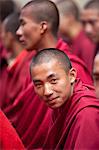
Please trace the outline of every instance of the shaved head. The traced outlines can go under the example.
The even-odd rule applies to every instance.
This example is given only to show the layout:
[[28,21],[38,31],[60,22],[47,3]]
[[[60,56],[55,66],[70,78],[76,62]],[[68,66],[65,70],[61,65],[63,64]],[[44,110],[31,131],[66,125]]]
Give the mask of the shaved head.
[[18,6],[16,4],[13,0],[0,0],[0,20],[1,22],[9,15],[14,12],[18,10]]
[[16,34],[17,29],[18,29],[20,24],[19,17],[19,12],[15,12],[13,13],[6,18],[3,23],[4,23],[6,33],[7,32],[11,32],[16,39],[17,40],[19,41],[18,36]]
[[89,0],[87,4],[86,2],[86,6],[85,4],[84,9],[95,9],[99,10],[99,0],[90,0],[90,2]]
[[72,67],[71,63],[68,57],[63,51],[53,48],[48,48],[50,49],[44,49],[37,53],[33,58],[30,69],[35,66],[40,64],[47,63],[50,61],[56,60],[58,63],[59,64],[63,67],[66,72],[68,72]]
[[31,7],[32,15],[36,22],[37,20],[38,24],[39,22],[44,21],[48,22],[50,24],[52,33],[56,36],[58,31],[59,21],[59,15],[57,7],[56,7],[55,3],[51,2],[53,1],[47,0],[33,0],[29,2],[21,9],[25,9],[27,7]]
[[99,0],[91,0],[89,1],[88,1],[84,7],[84,8],[81,15],[81,21],[83,25],[85,32],[87,35],[93,42],[98,43],[99,41]]
[[59,13],[64,15],[68,14],[67,15],[71,14],[70,15],[74,16],[76,20],[79,20],[79,11],[78,7],[74,1],[70,0],[63,0],[61,1],[57,1],[56,3],[59,10]]

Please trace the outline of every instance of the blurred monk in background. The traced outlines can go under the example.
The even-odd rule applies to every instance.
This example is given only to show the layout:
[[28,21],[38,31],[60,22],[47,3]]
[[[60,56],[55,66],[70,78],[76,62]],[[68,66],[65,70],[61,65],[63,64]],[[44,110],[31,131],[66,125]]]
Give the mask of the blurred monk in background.
[[[68,43],[71,47],[71,51],[77,56],[82,59],[85,63],[87,67],[90,72],[91,73],[92,73],[93,63],[95,55],[95,45],[86,35],[83,29],[83,27],[80,21],[80,12],[79,8],[76,3],[72,0],[65,0],[59,1],[57,0],[56,3],[57,6],[59,10],[60,18],[59,35],[63,37],[64,40],[68,42]],[[90,53],[90,58],[89,56]]]
[[[98,94],[99,96],[99,70],[98,72],[99,68],[99,63],[98,61],[99,57],[98,58],[99,51],[99,1],[97,0],[89,0],[85,5],[82,12],[81,19],[85,32],[89,39],[90,38],[96,45],[96,56],[94,62],[93,69],[92,74],[93,72],[94,83],[96,90],[97,97],[99,98]],[[90,57],[90,54],[89,55]]]

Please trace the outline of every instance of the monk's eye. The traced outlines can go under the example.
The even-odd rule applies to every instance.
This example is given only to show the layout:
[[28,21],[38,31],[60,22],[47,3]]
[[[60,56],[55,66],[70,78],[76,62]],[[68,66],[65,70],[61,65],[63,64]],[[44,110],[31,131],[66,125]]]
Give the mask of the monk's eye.
[[24,20],[20,20],[20,26],[24,26],[26,24]]
[[96,21],[97,20],[90,20],[89,23],[90,24],[93,26],[95,25]]
[[56,84],[57,83],[57,79],[51,79],[50,83],[51,81],[51,84]]
[[41,88],[42,86],[42,84],[35,84],[37,83],[34,84],[36,88]]

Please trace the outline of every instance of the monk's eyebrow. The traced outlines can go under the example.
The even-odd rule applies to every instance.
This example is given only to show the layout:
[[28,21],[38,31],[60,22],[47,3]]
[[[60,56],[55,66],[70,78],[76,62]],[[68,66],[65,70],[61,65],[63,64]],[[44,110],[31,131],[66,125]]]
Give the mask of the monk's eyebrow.
[[[48,75],[47,79],[55,78],[59,78],[58,77],[56,73],[50,73],[52,74]],[[36,79],[31,80],[35,83],[39,83],[43,81],[40,81],[42,80]]]
[[38,83],[42,81],[34,79],[33,80],[34,83]]
[[56,74],[51,74],[46,78],[50,79],[54,77],[58,77],[57,76]]

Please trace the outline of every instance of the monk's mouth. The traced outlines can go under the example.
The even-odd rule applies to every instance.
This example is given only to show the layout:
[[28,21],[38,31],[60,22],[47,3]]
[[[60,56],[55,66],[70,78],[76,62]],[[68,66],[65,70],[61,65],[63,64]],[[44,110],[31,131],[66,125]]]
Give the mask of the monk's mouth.
[[52,103],[56,101],[56,99],[60,98],[58,97],[60,96],[53,98],[47,100],[46,102],[48,103]]

